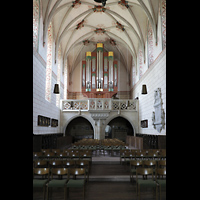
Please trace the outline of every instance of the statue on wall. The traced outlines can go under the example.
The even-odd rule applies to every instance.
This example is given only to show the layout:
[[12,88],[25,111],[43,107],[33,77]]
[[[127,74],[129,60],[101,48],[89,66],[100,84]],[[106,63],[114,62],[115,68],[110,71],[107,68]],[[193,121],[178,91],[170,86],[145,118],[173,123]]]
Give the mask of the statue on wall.
[[156,88],[158,89],[154,90],[154,106],[155,112],[152,113],[152,124],[156,130],[160,133],[163,128],[164,128],[165,122],[165,113],[163,108],[162,107],[161,90],[161,88]]

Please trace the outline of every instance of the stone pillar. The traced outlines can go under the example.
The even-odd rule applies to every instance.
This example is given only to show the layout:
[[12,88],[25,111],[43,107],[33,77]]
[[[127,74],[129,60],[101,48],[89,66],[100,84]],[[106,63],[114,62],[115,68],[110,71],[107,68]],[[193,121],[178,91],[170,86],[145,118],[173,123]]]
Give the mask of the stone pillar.
[[95,123],[94,138],[95,139],[105,139],[105,131],[104,129],[105,121],[109,115],[109,112],[111,111],[102,111],[104,112],[100,111],[96,112],[97,111],[93,111],[92,113],[91,111],[91,117],[94,119]]

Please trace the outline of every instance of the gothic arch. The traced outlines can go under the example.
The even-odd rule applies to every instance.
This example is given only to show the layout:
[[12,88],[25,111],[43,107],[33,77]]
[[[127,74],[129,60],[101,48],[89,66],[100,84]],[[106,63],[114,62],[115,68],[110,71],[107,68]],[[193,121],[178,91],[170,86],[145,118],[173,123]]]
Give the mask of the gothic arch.
[[64,125],[63,128],[63,134],[65,137],[65,132],[67,127],[70,123],[71,122],[75,119],[79,117],[81,117],[85,119],[90,122],[91,125],[94,131],[95,134],[95,127],[94,120],[91,118],[87,116],[83,115],[78,115],[78,114],[74,116],[73,116],[69,119],[67,121]]
[[103,129],[105,129],[106,125],[110,124],[108,123],[110,122],[114,119],[118,117],[121,117],[125,119],[131,124],[134,134],[135,137],[136,133],[136,130],[134,125],[132,121],[126,116],[122,114],[118,115],[120,114],[116,114],[114,115],[113,115],[107,118],[104,125]]

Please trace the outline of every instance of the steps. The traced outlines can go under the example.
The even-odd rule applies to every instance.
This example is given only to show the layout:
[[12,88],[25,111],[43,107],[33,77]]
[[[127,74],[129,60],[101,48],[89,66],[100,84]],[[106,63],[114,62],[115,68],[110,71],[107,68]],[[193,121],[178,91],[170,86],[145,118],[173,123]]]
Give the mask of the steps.
[[89,178],[90,183],[92,181],[98,181],[102,182],[106,181],[109,182],[116,181],[116,182],[120,181],[124,182],[126,181],[130,181],[130,176],[128,175],[107,175],[99,176],[91,175]]
[[105,155],[100,155],[98,156],[93,156],[92,159],[92,164],[89,177],[89,181],[130,181],[129,168],[128,166],[120,165],[120,157],[118,156],[112,156],[112,157],[108,155],[104,156]]

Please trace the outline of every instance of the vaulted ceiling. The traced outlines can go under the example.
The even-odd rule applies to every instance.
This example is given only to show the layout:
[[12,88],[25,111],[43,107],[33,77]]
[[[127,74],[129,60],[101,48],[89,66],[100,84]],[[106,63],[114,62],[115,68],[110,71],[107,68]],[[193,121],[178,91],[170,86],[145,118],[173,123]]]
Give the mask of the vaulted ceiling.
[[156,29],[158,20],[159,0],[132,0],[128,1],[122,0],[107,0],[106,5],[103,7],[101,3],[97,3],[93,0],[78,0],[74,1],[68,0],[42,0],[42,10],[44,30],[43,31],[43,41],[47,41],[47,30],[50,23],[52,21],[54,30],[55,46],[55,63],[57,58],[59,45],[61,45],[62,49],[63,60],[68,63],[69,71],[73,70],[85,57],[85,51],[94,51],[96,47],[96,42],[104,42],[104,51],[113,51],[115,59],[119,60],[129,71],[132,64],[132,59],[136,62],[139,47],[141,48],[144,54],[148,22],[151,23],[155,39],[157,39],[157,31]]

